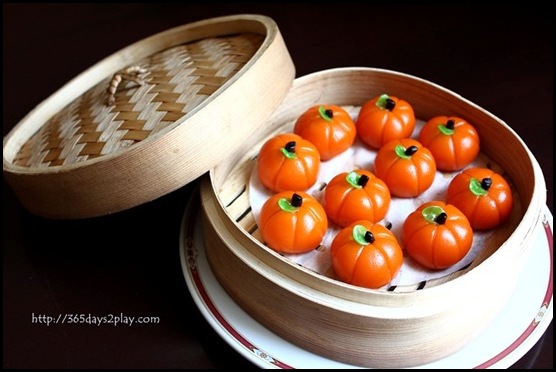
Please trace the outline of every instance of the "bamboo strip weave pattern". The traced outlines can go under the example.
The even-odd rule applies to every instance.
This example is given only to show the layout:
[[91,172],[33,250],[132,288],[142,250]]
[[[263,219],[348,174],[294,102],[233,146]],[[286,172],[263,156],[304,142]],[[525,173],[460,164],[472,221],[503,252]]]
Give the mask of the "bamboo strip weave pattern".
[[262,44],[264,37],[257,34],[246,33],[235,35],[203,39],[173,47],[134,63],[145,72],[142,85],[134,81],[122,81],[113,97],[113,105],[107,104],[107,88],[111,83],[110,76],[92,88],[46,122],[20,149],[13,162],[15,165],[32,168],[43,168],[75,164],[124,150],[173,126],[234,76],[252,57]]

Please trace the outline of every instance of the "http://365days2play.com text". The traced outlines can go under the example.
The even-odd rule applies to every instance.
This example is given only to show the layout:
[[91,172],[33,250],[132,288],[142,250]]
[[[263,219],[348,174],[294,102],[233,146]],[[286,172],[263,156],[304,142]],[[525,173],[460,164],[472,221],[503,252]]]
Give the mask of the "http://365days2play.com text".
[[89,313],[63,314],[62,313],[54,315],[33,312],[31,315],[31,322],[34,324],[49,326],[62,324],[67,325],[74,325],[81,324],[95,326],[129,326],[147,324],[159,324],[161,319],[157,316],[132,316],[121,313],[114,314],[110,313],[102,315],[94,315]]

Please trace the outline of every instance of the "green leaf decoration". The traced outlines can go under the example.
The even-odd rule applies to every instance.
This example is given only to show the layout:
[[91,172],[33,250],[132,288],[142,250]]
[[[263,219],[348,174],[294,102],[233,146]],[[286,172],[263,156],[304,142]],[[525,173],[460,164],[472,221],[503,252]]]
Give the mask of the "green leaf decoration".
[[474,178],[471,178],[469,185],[469,189],[474,195],[479,196],[483,196],[488,194],[488,191],[483,188],[480,181]]
[[293,159],[297,158],[297,154],[295,152],[291,152],[289,151],[284,147],[282,147],[281,150],[285,157],[289,159]]
[[292,213],[296,212],[299,208],[293,206],[288,198],[280,198],[278,201],[278,203],[280,207],[283,211]]
[[363,187],[358,183],[360,176],[357,172],[353,171],[352,171],[348,173],[346,177],[346,181],[353,187],[360,189]]
[[404,146],[400,144],[399,144],[395,146],[395,151],[398,156],[399,157],[405,159],[411,159],[411,155],[407,155],[406,152],[406,148],[404,148]]
[[352,232],[353,239],[359,244],[362,245],[366,245],[370,244],[365,238],[365,236],[368,230],[365,226],[361,225],[358,224],[353,227]]
[[385,110],[386,108],[388,98],[389,100],[389,95],[387,94],[382,94],[376,102],[375,105],[381,109]]
[[441,214],[446,212],[439,206],[434,205],[426,207],[422,211],[422,215],[427,221],[431,223],[435,223],[436,218]]
[[439,130],[442,134],[447,135],[453,135],[455,130],[453,129],[448,128],[447,126],[443,124],[439,124],[438,127]]
[[332,120],[332,117],[328,116],[326,112],[327,111],[325,107],[320,105],[318,110],[321,117],[325,120],[329,122],[333,121]]

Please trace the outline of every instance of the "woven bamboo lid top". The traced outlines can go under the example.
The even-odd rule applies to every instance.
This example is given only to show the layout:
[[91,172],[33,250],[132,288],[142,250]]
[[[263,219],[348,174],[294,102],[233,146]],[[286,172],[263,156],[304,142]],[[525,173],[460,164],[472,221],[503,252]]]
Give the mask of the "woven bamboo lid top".
[[265,36],[246,32],[245,34],[204,39],[170,48],[148,57],[100,82],[46,122],[19,150],[13,161],[15,165],[32,168],[63,166],[77,163],[125,150],[152,136],[166,132],[182,121],[188,113],[201,104],[241,70],[261,46]]
[[117,212],[156,198],[187,184],[212,168],[262,125],[289,90],[295,74],[294,67],[275,23],[267,17],[254,15],[238,15],[211,19],[175,28],[140,41],[112,55],[78,76],[40,105],[17,125],[4,139],[4,175],[25,206],[35,214],[56,218],[82,218]]

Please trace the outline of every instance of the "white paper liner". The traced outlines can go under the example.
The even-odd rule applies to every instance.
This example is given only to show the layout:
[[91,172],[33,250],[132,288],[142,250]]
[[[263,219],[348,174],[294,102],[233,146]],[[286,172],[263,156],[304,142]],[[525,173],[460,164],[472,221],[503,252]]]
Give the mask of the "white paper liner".
[[[473,243],[469,252],[461,261],[443,270],[430,270],[423,267],[408,256],[404,254],[404,263],[396,276],[386,287],[397,285],[413,285],[429,280],[446,276],[457,271],[471,263],[482,249],[490,244],[500,245],[504,239],[499,239],[494,230],[474,231]],[[368,170],[374,173],[374,161],[377,151],[368,147],[356,137],[355,143],[348,149],[330,160],[321,162],[317,183],[305,191],[313,196],[320,202],[323,194],[323,185],[328,183],[337,174],[360,168]],[[454,176],[462,171],[451,172],[437,172],[435,179],[430,188],[416,198],[401,198],[392,196],[389,210],[385,218],[378,223],[385,225],[391,223],[391,231],[396,237],[402,248],[401,232],[403,224],[408,215],[425,202],[436,200],[446,202],[445,194],[448,185]],[[302,254],[283,254],[294,262],[330,278],[337,279],[332,267],[329,251],[331,243],[335,236],[341,229],[329,220],[329,229],[318,249]],[[260,211],[264,202],[275,193],[263,186],[258,177],[257,166],[253,166],[249,186],[249,194],[250,204],[256,221],[259,222]],[[481,153],[468,167],[486,167],[487,163],[495,171],[501,173],[492,162]],[[360,108],[352,106],[343,106],[355,121]],[[419,133],[425,122],[417,119],[416,126],[412,138],[417,139]],[[282,132],[293,132],[293,123],[284,125]]]

